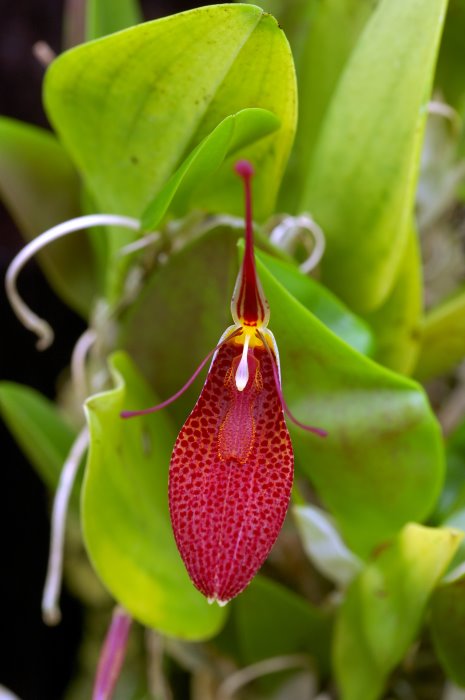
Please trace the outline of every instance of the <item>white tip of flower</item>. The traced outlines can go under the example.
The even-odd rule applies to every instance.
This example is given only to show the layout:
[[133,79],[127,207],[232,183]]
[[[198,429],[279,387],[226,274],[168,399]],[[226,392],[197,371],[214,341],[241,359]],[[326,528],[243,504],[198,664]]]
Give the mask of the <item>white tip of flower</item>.
[[223,607],[227,605],[230,601],[228,600],[220,600],[215,597],[208,597],[207,600],[207,602],[211,605],[215,603],[217,603],[219,607]]
[[248,358],[248,349],[250,340],[250,336],[246,335],[243,348],[242,356],[236,371],[235,380],[236,387],[241,393],[247,385],[249,379]]

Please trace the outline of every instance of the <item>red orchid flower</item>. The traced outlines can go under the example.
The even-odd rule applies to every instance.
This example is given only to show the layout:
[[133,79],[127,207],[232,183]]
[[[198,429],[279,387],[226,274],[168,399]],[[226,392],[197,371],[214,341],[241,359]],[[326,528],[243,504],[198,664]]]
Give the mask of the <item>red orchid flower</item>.
[[169,473],[169,501],[172,526],[179,551],[194,585],[211,601],[224,605],[246,587],[265,560],[281,529],[288,507],[293,479],[293,449],[283,413],[299,426],[320,436],[327,436],[323,430],[302,424],[292,416],[281,391],[279,355],[275,339],[268,327],[270,310],[257,274],[254,255],[251,195],[252,165],[246,161],[239,161],[234,168],[244,181],[246,208],[245,251],[232,299],[231,308],[234,324],[225,331],[216,347],[205,359],[184,387],[172,397],[154,408],[120,414],[125,418],[146,414],[160,409],[175,400],[189,387],[210,358],[214,355],[204,386],[195,407],[182,428],[174,446]]

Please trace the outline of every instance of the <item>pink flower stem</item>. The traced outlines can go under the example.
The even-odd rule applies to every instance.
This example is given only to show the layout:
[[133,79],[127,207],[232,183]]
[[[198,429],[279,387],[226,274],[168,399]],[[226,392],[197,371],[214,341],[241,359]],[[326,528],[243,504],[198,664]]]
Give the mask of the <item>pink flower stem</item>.
[[100,656],[92,698],[92,700],[111,700],[112,695],[120,674],[125,655],[129,632],[132,622],[131,616],[119,606],[116,606],[114,610],[111,623],[107,633],[103,648]]

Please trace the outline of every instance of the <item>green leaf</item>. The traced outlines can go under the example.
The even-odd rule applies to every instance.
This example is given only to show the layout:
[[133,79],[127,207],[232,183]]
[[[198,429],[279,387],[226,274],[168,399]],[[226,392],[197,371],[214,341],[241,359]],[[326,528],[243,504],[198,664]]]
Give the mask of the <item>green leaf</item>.
[[[122,323],[119,342],[135,360],[142,372],[161,398],[165,398],[173,394],[182,386],[209,351],[214,348],[226,327],[231,324],[230,301],[237,273],[237,237],[242,233],[225,227],[218,228],[187,244],[178,252],[172,255],[166,264],[156,269]],[[194,386],[169,408],[180,426],[193,406],[200,391],[201,379]]]
[[[79,214],[79,182],[75,171],[66,153],[50,132],[8,118],[0,117],[0,195],[27,241],[54,225]],[[39,261],[55,291],[74,309],[86,317],[89,310],[95,289],[93,276],[91,251],[85,234],[81,233],[56,242],[38,255]]]
[[[68,51],[50,65],[45,79],[45,103],[49,116],[83,177],[100,210],[139,217],[194,147],[226,117],[250,106],[270,110],[282,123],[279,130],[245,149],[241,154],[254,162],[257,170],[255,185],[255,215],[260,219],[269,215],[272,210],[293,137],[295,126],[295,77],[289,46],[275,20],[255,6],[227,4],[201,8],[138,26]],[[213,210],[239,214],[242,210],[242,195],[239,183],[227,161],[208,183],[208,192],[194,203]],[[109,236],[110,261],[120,245],[135,239],[133,233]],[[109,288],[118,287],[122,264],[110,266]]]
[[368,312],[377,308],[386,300],[395,282],[405,252],[413,210],[423,132],[447,0],[410,0],[382,0],[367,23],[347,63],[327,111],[310,166],[300,210],[309,210],[324,231],[327,239],[327,252],[322,262],[323,280],[355,310]]
[[138,24],[142,21],[142,14],[137,0],[118,0],[115,4],[114,0],[86,0],[86,36],[89,41]]
[[368,325],[354,314],[334,295],[321,284],[311,277],[300,272],[297,266],[259,251],[257,256],[265,264],[268,269],[285,288],[292,295],[304,306],[308,309],[334,333],[349,345],[363,354],[370,355],[374,353],[374,342],[373,335]]
[[224,620],[225,610],[208,604],[205,598],[195,589],[188,576],[176,547],[169,519],[167,492],[168,467],[176,433],[165,412],[126,421],[120,418],[120,410],[140,408],[157,402],[125,353],[117,353],[109,360],[115,387],[88,400],[86,407],[91,436],[90,449],[84,485],[82,506],[84,537],[93,564],[102,580],[117,600],[139,621],[168,635],[189,639],[206,638],[216,633]]
[[[171,256],[167,263],[155,271],[123,321],[120,342],[136,361],[145,376],[161,397],[171,396],[185,382],[200,362],[215,345],[225,328],[231,324],[230,303],[237,273],[237,240],[243,236],[241,231],[220,226],[196,239]],[[345,308],[337,299],[314,280],[300,273],[296,267],[260,252],[259,257],[264,260],[284,286],[346,342],[365,352],[371,349],[371,337],[366,325]],[[202,384],[198,383],[169,409],[180,422],[192,406]]]
[[359,572],[361,567],[361,560],[347,548],[330,516],[319,508],[309,505],[293,507],[293,514],[305,552],[316,568],[320,572],[340,588],[345,588]]
[[[317,0],[261,0],[260,7],[265,11],[275,16],[286,35],[290,43],[295,61],[298,63],[298,59],[302,50],[302,45],[305,40],[308,29],[309,22],[315,6],[319,4]],[[252,0],[248,0],[248,4],[255,4]]]
[[443,448],[439,427],[421,387],[412,381],[385,369],[350,348],[329,331],[286,291],[257,259],[258,271],[272,310],[270,326],[276,337],[280,352],[284,394],[294,414],[305,423],[318,426],[328,431],[327,439],[320,439],[290,424],[295,454],[300,467],[316,486],[319,495],[336,520],[344,538],[350,548],[363,556],[410,520],[420,520],[427,516],[436,501],[443,479]]
[[348,59],[370,15],[374,10],[377,0],[331,0],[311,3],[307,1],[299,14],[303,16],[299,24],[305,23],[305,34],[298,43],[299,53],[296,63],[299,89],[299,114],[298,127],[289,172],[284,183],[282,196],[285,211],[295,212],[300,199],[317,139],[329,104]]
[[451,105],[461,113],[465,105],[465,83],[463,69],[463,37],[465,30],[465,0],[454,0],[449,3],[444,29],[444,34],[439,55],[436,76],[436,85],[447,103]]
[[243,664],[251,664],[271,657],[297,653],[306,653],[313,657],[321,674],[326,674],[329,666],[329,651],[332,623],[330,615],[317,609],[307,601],[277,583],[258,575],[250,585],[234,602],[234,619],[241,660]]
[[[297,464],[314,483],[322,500],[335,517],[347,545],[359,554],[365,555],[409,520],[426,518],[436,501],[443,479],[443,450],[440,430],[423,391],[415,382],[390,372],[361,355],[340,340],[291,295],[264,266],[260,253],[257,258],[260,274],[271,308],[271,330],[275,333],[280,350],[284,393],[298,419],[327,429],[330,435],[323,440],[291,426]],[[147,285],[123,321],[120,342],[129,352],[162,399],[174,394],[186,381],[199,363],[216,344],[226,327],[231,324],[230,301],[237,271],[236,256],[237,231],[218,228],[187,245],[153,273]],[[201,387],[201,379],[169,409],[180,425],[194,404]]]
[[422,315],[422,281],[420,252],[416,231],[412,228],[408,238],[407,245],[394,286],[385,302],[374,312],[367,315],[366,319],[375,331],[377,352],[374,357],[378,362],[395,371],[408,375],[412,373],[416,363],[420,346]]
[[416,377],[423,381],[447,373],[465,356],[465,291],[462,290],[433,309],[426,315],[421,331],[421,343],[420,352],[415,372]]
[[443,524],[448,519],[460,510],[465,514],[465,484],[464,480],[465,466],[465,422],[462,422],[448,439],[446,445],[446,469],[444,486],[434,513],[434,522]]
[[36,391],[26,386],[5,381],[0,383],[0,411],[3,419],[31,464],[35,467],[49,488],[53,490],[56,488],[63,465],[76,436],[72,428],[63,420],[54,404]]
[[465,687],[465,669],[463,661],[463,651],[465,643],[465,575],[449,583],[445,583],[437,588],[433,595],[431,603],[431,613],[430,624],[433,642],[440,661],[448,677],[460,686]]
[[334,644],[334,663],[342,700],[376,700],[380,697],[387,676],[401,660],[414,640],[422,619],[427,601],[444,572],[462,537],[459,532],[448,529],[435,529],[409,524],[402,531],[393,543],[382,549],[353,583],[342,606],[336,626]]
[[207,177],[215,173],[228,155],[264,136],[276,130],[279,126],[279,122],[273,114],[266,110],[249,108],[227,117],[200,143],[171,177],[156,197],[154,201],[149,204],[142,217],[142,229],[147,231],[156,229],[172,202],[179,216],[185,214],[189,196],[194,188]]

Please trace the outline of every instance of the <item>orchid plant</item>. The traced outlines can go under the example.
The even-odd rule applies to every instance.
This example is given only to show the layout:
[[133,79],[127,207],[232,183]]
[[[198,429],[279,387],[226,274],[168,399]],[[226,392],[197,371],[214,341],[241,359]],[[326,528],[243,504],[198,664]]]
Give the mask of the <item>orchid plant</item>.
[[[43,596],[43,618],[49,624],[58,624],[67,510],[79,510],[84,544],[94,572],[116,604],[96,672],[93,699],[113,697],[130,635],[141,624],[164,643],[148,647],[158,669],[163,656],[209,679],[208,687],[193,684],[192,699],[250,697],[370,700],[417,692],[416,679],[428,633],[446,677],[438,692],[446,699],[453,683],[465,687],[465,666],[461,657],[465,633],[462,409],[455,408],[462,381],[455,368],[465,355],[465,296],[451,278],[443,296],[429,280],[428,236],[441,223],[441,242],[451,239],[450,205],[460,198],[462,125],[465,91],[453,33],[465,27],[465,12],[444,0],[332,0],[326,3],[294,1],[263,8],[244,3],[213,5],[144,23],[134,0],[88,0],[87,40],[51,61],[44,79],[44,104],[55,134],[4,118],[0,120],[0,192],[29,242],[11,264],[6,277],[7,294],[20,321],[37,336],[40,351],[53,341],[52,319],[40,319],[17,292],[18,274],[36,252],[56,292],[88,322],[70,358],[70,383],[53,405],[28,386],[0,384],[0,411],[14,435],[54,493],[48,573]],[[454,382],[456,394],[438,401],[429,383],[443,429],[421,382],[441,377]],[[123,697],[171,697],[169,670],[156,683]],[[434,138],[449,146],[450,161],[441,164]],[[202,371],[211,360],[198,401]],[[421,232],[426,286],[422,282]]]

